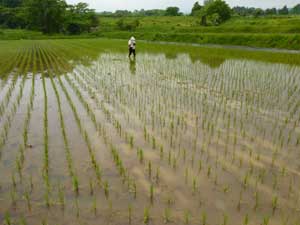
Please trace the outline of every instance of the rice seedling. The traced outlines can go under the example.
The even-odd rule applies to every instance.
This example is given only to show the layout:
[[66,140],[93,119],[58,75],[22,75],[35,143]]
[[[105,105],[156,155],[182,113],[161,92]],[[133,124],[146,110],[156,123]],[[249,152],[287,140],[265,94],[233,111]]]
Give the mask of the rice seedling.
[[94,185],[92,180],[90,178],[89,183],[90,195],[94,195]]
[[19,224],[22,225],[27,225],[26,219],[25,219],[23,215],[20,219]]
[[228,215],[224,213],[223,216],[223,220],[222,225],[227,225],[228,223],[228,219],[229,221]]
[[31,208],[31,201],[30,194],[26,189],[24,196],[24,197],[26,201],[28,210],[31,211],[32,206]]
[[59,185],[58,188],[58,195],[59,203],[61,207],[62,210],[64,210],[65,206],[65,194],[64,187],[61,185]]
[[67,137],[66,132],[63,114],[62,113],[61,102],[59,94],[56,86],[53,79],[52,74],[50,74],[50,78],[53,89],[56,97],[58,108],[58,112],[60,121],[60,125],[63,138],[65,151],[66,159],[68,166],[69,173],[72,180],[73,189],[76,194],[78,195],[79,193],[79,182],[77,177],[74,171],[73,161],[70,150],[69,142]]
[[152,183],[150,186],[150,200],[151,204],[153,204],[154,198],[154,187]]
[[133,184],[133,193],[135,200],[137,196],[137,187],[135,181]]
[[143,149],[140,149],[139,152],[139,159],[140,163],[143,163],[144,159],[144,156]]
[[267,216],[263,218],[263,225],[269,225],[270,217]]
[[104,184],[104,192],[107,199],[109,196],[109,185],[107,181],[105,181]]
[[207,216],[206,212],[203,212],[201,218],[201,225],[207,225]]
[[160,170],[159,166],[156,170],[156,173],[155,177],[156,183],[159,183],[160,177]]
[[79,218],[80,216],[80,210],[79,205],[78,198],[75,198],[75,203],[76,217]]
[[12,225],[12,220],[10,214],[11,213],[6,212],[4,216],[4,221],[6,225]]
[[145,207],[144,210],[143,223],[145,224],[149,224],[150,220],[150,211],[149,207]]
[[156,141],[155,137],[152,137],[152,148],[155,149],[156,149]]
[[47,219],[43,219],[42,221],[42,225],[48,225]]
[[272,198],[272,213],[274,214],[276,209],[278,208],[278,198],[279,197],[275,196]]
[[211,174],[211,166],[209,166],[207,170],[207,177],[209,178]]
[[190,224],[191,216],[191,214],[189,210],[185,210],[187,211],[184,211],[184,223],[186,224]]
[[196,178],[194,176],[193,181],[193,194],[195,194],[197,190]]
[[162,160],[164,157],[164,149],[162,145],[160,148],[160,159]]
[[152,164],[150,160],[148,163],[148,177],[151,178],[152,176]]
[[133,209],[133,208],[131,204],[128,206],[128,223],[131,224],[132,222],[132,215],[133,211],[132,213]]
[[93,201],[92,208],[93,213],[94,211],[94,215],[97,215],[97,201],[96,196],[94,196]]
[[170,223],[172,221],[171,218],[171,212],[170,208],[165,208],[164,210],[163,219],[164,223]]
[[129,140],[130,144],[130,147],[133,148],[134,146],[134,140],[133,136],[130,136],[130,142]]
[[185,184],[189,183],[188,182],[189,175],[189,171],[187,167],[185,170]]

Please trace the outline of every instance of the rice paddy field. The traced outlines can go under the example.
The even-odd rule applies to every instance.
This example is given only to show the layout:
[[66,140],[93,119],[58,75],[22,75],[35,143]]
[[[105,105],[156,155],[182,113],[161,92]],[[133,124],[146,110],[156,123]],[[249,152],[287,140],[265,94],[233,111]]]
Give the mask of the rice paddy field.
[[8,225],[14,224],[43,225],[83,225],[170,224],[225,225],[300,225],[300,53],[261,51],[147,43],[138,43],[136,60],[129,60],[127,56],[127,42],[118,40],[84,40],[0,41],[0,223]]

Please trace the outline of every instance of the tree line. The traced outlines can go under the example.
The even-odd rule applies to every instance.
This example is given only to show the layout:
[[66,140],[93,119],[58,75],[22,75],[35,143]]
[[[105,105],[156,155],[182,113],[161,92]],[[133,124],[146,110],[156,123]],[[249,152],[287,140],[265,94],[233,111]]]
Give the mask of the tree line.
[[204,25],[212,24],[213,25],[217,25],[227,20],[232,16],[238,16],[245,17],[249,16],[256,17],[264,16],[279,15],[295,15],[300,14],[300,4],[298,4],[292,8],[288,8],[286,5],[282,8],[278,9],[274,8],[269,8],[265,9],[250,7],[240,7],[238,6],[231,8],[229,6],[225,1],[221,0],[205,0],[204,5],[200,5],[198,1],[194,3],[191,13],[192,16],[199,16],[201,19],[201,24]]
[[[165,9],[137,10],[133,11],[123,10],[118,10],[113,13],[109,12],[96,13],[94,10],[90,9],[86,3],[80,3],[73,5],[68,4],[63,0],[0,0],[0,27],[5,28],[17,28],[34,30],[38,30],[48,34],[54,33],[75,34],[80,34],[86,32],[91,32],[99,27],[99,15],[120,18],[124,17],[161,16],[180,16],[184,15],[177,6],[169,6]],[[300,14],[300,3],[292,8],[285,6],[279,9],[273,8],[266,9],[242,7],[237,6],[232,8],[223,0],[205,0],[203,6],[196,1],[191,11],[190,16],[194,16],[199,18],[199,23],[204,26],[211,25],[218,25],[224,22],[234,16],[241,16],[245,17],[250,16],[256,17],[274,15],[279,15]],[[121,18],[117,25],[122,30],[133,30],[140,24],[137,19],[131,23],[126,23]]]
[[297,5],[291,8],[288,8],[286,5],[282,8],[276,9],[278,8],[269,8],[265,9],[257,8],[249,7],[251,8],[245,7],[234,7],[233,10],[234,13],[240,16],[252,16],[257,17],[261,16],[278,15],[300,15],[300,4],[297,4]]
[[98,13],[99,15],[109,17],[135,17],[154,16],[180,16],[185,15],[180,11],[179,7],[174,6],[170,6],[165,9],[154,9],[146,10],[144,9],[131,11],[127,10],[117,10],[114,12],[108,12],[106,11]]
[[90,32],[97,27],[99,23],[97,15],[94,10],[88,8],[88,4],[84,3],[80,3],[73,5],[68,4],[63,0],[0,0],[0,26],[4,28],[15,28],[37,30],[47,34],[55,33],[78,34],[85,32]]

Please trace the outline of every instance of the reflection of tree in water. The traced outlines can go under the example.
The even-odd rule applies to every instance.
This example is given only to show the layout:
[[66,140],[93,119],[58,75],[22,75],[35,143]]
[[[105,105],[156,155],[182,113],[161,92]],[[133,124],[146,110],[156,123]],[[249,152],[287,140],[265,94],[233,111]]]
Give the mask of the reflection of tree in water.
[[[15,74],[18,76],[23,76],[24,74],[41,73],[43,72],[46,77],[50,75],[55,76],[67,73],[73,71],[74,67],[79,64],[86,66],[88,66],[99,57],[100,53],[102,52],[101,49],[93,48],[88,48],[84,46],[77,46],[76,48],[72,46],[58,45],[55,44],[51,41],[39,41],[35,42],[33,41],[31,42],[27,42],[22,46],[12,46],[10,50],[6,52],[8,53],[0,56],[0,80],[6,80],[11,74]],[[58,57],[57,56],[59,52],[62,56]]]
[[[189,56],[191,60],[193,63],[197,61],[199,61],[211,67],[212,68],[217,68],[221,66],[225,61],[226,60],[225,57],[220,56],[216,55],[210,55],[205,52],[198,52],[196,53],[192,52],[194,53],[189,53]],[[165,52],[165,55],[166,59],[176,59],[178,56],[179,51],[178,53],[177,53],[173,51],[168,51],[170,52]]]
[[168,52],[165,52],[165,55],[166,59],[176,59],[177,57],[177,51],[176,53],[172,51]]
[[132,75],[135,75],[136,73],[136,60],[134,59],[129,59],[129,68]]
[[189,54],[191,60],[194,64],[196,61],[200,61],[202,63],[207,65],[212,68],[218,68],[224,63],[226,59],[224,57],[218,56],[213,56],[205,54],[201,54],[201,53],[199,54]]

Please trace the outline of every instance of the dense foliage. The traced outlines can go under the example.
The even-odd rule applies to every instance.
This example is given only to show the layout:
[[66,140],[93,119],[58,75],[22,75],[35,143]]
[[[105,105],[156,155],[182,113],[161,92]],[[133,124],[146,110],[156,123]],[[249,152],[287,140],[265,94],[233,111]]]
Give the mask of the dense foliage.
[[[123,31],[133,31],[140,27],[140,22],[143,17],[154,16],[152,17],[185,16],[177,6],[171,6],[164,9],[136,10],[132,11],[126,10],[117,10],[114,12],[105,12],[97,13],[93,10],[88,8],[87,3],[80,3],[73,5],[66,4],[66,0],[0,0],[0,28],[23,29],[27,29],[35,31],[40,31],[47,34],[59,33],[60,34],[77,34],[88,33],[99,29],[99,18],[103,17],[118,18],[118,23],[114,26],[105,30],[117,29]],[[218,26],[232,17],[251,17],[253,18],[279,15],[280,16],[300,14],[300,3],[290,9],[286,6],[280,9],[272,8],[267,9],[242,7],[238,6],[231,9],[225,0],[205,0],[203,6],[198,2],[194,2],[190,15],[197,19],[197,26],[202,25],[202,27],[214,26]],[[133,18],[135,21],[129,21],[125,18]],[[181,26],[178,22],[175,26]],[[161,25],[155,24],[155,28]],[[188,19],[187,15],[184,20]]]
[[55,33],[78,34],[84,32],[90,32],[94,28],[98,26],[98,19],[94,10],[89,9],[87,3],[79,3],[75,5],[69,5],[63,0],[3,0],[0,4],[0,26],[8,28],[23,28],[41,31],[45,33]]
[[146,10],[144,9],[131,11],[127,10],[117,10],[114,12],[108,12],[106,11],[98,13],[98,15],[102,16],[111,17],[136,17],[155,16],[180,16],[184,14],[182,13],[181,13],[179,8],[175,6],[171,6],[164,9],[154,9]]
[[280,15],[295,15],[300,14],[300,4],[298,4],[292,8],[289,9],[286,5],[282,8],[278,9],[274,8],[269,8],[265,9],[250,7],[251,8],[245,7],[235,7],[232,9],[234,13],[235,14],[241,16],[252,16],[256,17],[261,16]]
[[166,11],[165,15],[168,16],[178,16],[182,14],[179,12],[179,8],[177,7],[168,7],[166,10]]
[[231,18],[232,11],[228,4],[225,1],[221,0],[207,0],[205,1],[204,2],[204,6],[201,6],[197,1],[194,5],[192,9],[191,15],[200,17],[200,23],[205,26],[208,25],[218,25],[222,23]]

